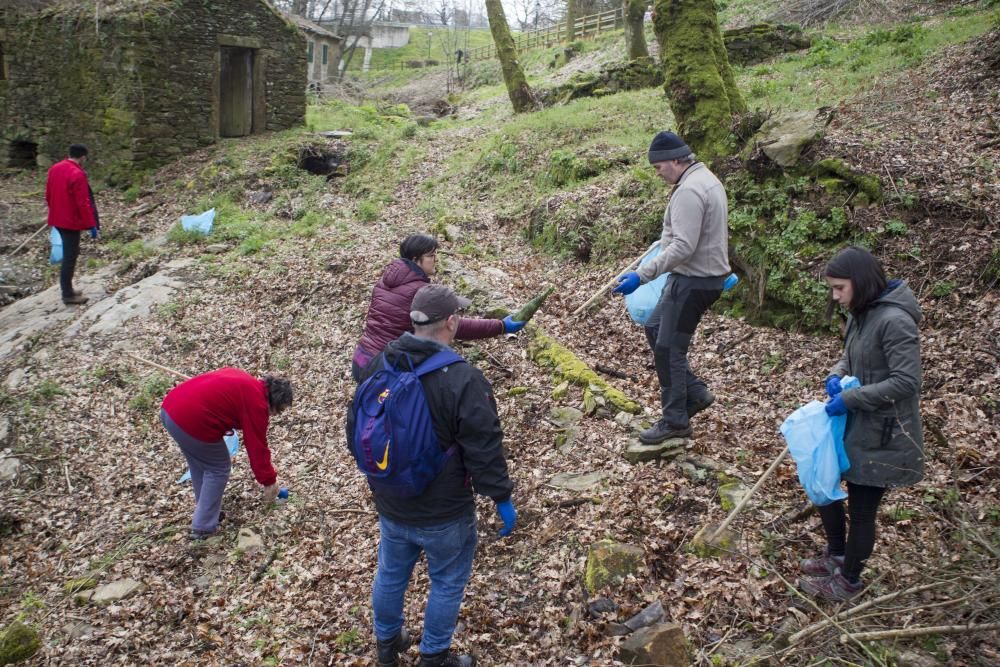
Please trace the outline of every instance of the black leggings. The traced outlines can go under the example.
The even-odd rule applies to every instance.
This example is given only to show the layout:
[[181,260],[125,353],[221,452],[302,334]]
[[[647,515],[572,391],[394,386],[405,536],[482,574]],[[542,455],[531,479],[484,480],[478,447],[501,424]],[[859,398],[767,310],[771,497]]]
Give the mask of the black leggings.
[[73,278],[77,261],[79,254],[81,232],[78,230],[72,230],[57,228],[62,240],[63,248],[63,258],[60,271],[60,285],[63,298],[69,298],[74,297]]
[[876,521],[878,508],[886,490],[885,488],[859,485],[848,482],[847,487],[848,496],[847,501],[850,517],[849,534],[845,514],[844,501],[839,501],[817,508],[827,537],[829,553],[838,556],[843,555],[845,559],[843,573],[848,580],[855,581],[859,578],[866,561],[873,552],[876,535]]

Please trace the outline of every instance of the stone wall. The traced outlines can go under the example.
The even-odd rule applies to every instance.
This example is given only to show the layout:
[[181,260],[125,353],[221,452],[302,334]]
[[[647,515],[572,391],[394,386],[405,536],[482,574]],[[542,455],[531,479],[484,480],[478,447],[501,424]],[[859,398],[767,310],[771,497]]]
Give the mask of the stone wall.
[[255,49],[255,83],[263,88],[264,109],[254,109],[254,131],[287,129],[305,121],[306,59],[305,36],[263,0],[136,0],[103,17],[95,30],[93,7],[50,9],[34,15],[0,15],[9,80],[0,83],[0,165],[7,166],[12,141],[27,141],[37,143],[40,168],[64,156],[67,146],[74,141],[86,142],[92,149],[88,170],[113,183],[129,183],[137,170],[155,167],[218,140],[219,55],[221,44]]

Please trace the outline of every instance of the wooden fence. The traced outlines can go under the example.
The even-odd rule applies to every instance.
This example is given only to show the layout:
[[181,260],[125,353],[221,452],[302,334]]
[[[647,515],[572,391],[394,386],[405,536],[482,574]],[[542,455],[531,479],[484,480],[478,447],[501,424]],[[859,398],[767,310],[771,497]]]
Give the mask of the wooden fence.
[[[571,36],[565,20],[552,26],[536,30],[514,33],[515,48],[519,51],[541,47],[547,47],[574,39],[593,39],[599,34],[623,27],[623,8],[619,7],[602,13],[579,17],[575,20]],[[488,45],[463,51],[463,63],[496,58],[495,44]],[[392,69],[405,69],[439,65],[441,61],[433,60],[408,60],[395,63],[391,65],[370,68],[374,71]]]

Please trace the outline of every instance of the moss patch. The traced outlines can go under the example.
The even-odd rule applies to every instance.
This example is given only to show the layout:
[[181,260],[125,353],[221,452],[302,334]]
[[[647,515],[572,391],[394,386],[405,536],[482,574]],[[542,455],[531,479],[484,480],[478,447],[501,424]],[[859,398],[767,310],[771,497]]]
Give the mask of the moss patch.
[[605,539],[593,544],[589,550],[584,579],[585,585],[589,593],[593,595],[604,586],[622,581],[627,576],[637,574],[643,565],[643,552],[641,548],[633,545],[619,543],[609,539]]
[[880,202],[882,198],[881,180],[876,176],[866,174],[854,170],[841,160],[830,158],[821,160],[815,164],[813,169],[817,182],[822,182],[827,189],[839,189],[846,185],[853,187],[857,192],[853,199],[853,203],[858,206]]
[[7,665],[28,659],[38,651],[41,645],[37,632],[19,621],[13,621],[0,636],[0,665]]
[[529,357],[541,366],[554,369],[556,376],[562,381],[582,387],[593,395],[599,395],[619,410],[635,414],[640,411],[639,405],[625,396],[622,392],[610,386],[571,351],[536,328],[529,349]]

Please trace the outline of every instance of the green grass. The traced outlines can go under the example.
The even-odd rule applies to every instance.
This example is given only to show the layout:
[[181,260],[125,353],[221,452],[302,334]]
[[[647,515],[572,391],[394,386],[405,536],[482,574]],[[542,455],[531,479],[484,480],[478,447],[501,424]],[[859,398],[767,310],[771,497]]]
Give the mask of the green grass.
[[[370,66],[374,74],[385,74],[378,70],[400,68],[408,61],[424,61],[428,59],[435,60],[443,64],[447,62],[450,54],[453,60],[455,48],[467,50],[493,44],[491,33],[488,29],[459,29],[439,27],[413,26],[410,30],[410,41],[402,48],[388,49],[373,49]],[[348,67],[348,71],[360,70],[363,62],[363,52],[359,48]]]
[[884,80],[919,64],[927,55],[946,46],[962,42],[987,32],[996,21],[997,11],[989,15],[982,13],[947,17],[935,22],[911,22],[894,27],[876,28],[841,40],[819,35],[808,52],[789,54],[774,62],[753,66],[736,68],[738,84],[751,107],[800,110],[833,105],[884,85]]

